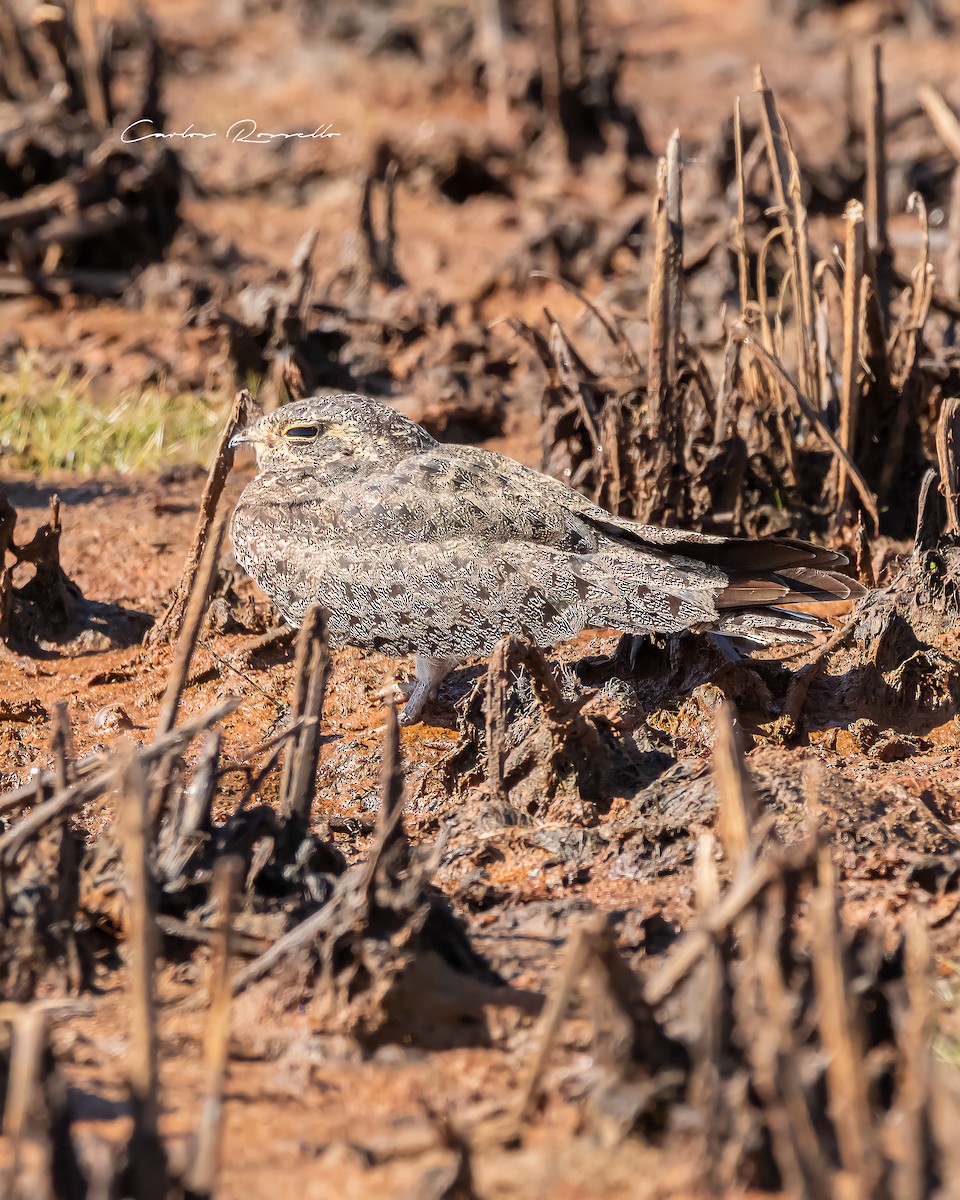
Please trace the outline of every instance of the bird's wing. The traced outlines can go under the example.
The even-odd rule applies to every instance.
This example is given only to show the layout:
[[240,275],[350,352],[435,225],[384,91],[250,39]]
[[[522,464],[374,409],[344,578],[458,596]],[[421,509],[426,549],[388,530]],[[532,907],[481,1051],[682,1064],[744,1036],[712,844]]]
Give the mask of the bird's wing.
[[407,457],[394,466],[364,473],[362,488],[353,479],[328,493],[327,502],[334,522],[345,531],[364,529],[388,542],[440,541],[453,537],[475,537],[493,544],[522,543],[578,555],[619,553],[636,578],[652,577],[666,589],[719,589],[729,583],[725,572],[717,565],[644,539],[636,532],[644,528],[622,521],[627,533],[619,528],[618,520],[559,481],[497,454],[471,447],[438,447]]
[[436,497],[446,491],[467,497],[487,521],[516,529],[518,536],[567,550],[621,552],[634,562],[639,554],[648,570],[656,570],[655,564],[669,564],[692,588],[718,585],[716,603],[722,608],[856,598],[865,591],[853,578],[836,570],[848,561],[842,553],[789,537],[750,539],[663,528],[643,524],[610,514],[564,483],[480,447],[439,447],[407,459],[398,469],[412,479],[414,487]]
[[[686,588],[682,577],[667,579],[626,571],[619,557],[569,554],[536,544],[513,542],[493,544],[476,536],[388,544],[355,531],[352,539],[315,538],[295,555],[299,578],[293,591],[306,603],[315,599],[329,609],[332,634],[403,655],[413,649],[439,657],[471,657],[487,654],[501,637],[514,633],[544,645],[564,640],[588,628],[613,628],[643,632],[671,632],[714,623],[718,617],[709,591]],[[291,611],[291,618],[298,621],[303,613]]]

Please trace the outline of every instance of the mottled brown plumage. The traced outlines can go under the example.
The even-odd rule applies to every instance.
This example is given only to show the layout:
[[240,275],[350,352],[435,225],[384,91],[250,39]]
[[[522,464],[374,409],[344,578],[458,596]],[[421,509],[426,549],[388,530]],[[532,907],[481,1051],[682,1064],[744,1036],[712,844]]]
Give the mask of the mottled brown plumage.
[[404,714],[414,721],[446,670],[462,659],[486,656],[501,637],[513,633],[547,646],[594,627],[644,634],[706,629],[756,643],[804,639],[824,624],[816,618],[771,606],[790,602],[845,599],[863,590],[835,569],[846,561],[842,555],[791,538],[735,539],[645,526],[611,515],[559,481],[497,454],[471,447],[443,445],[398,412],[360,396],[339,394],[296,401],[262,418],[233,440],[256,447],[258,475],[242,494],[232,523],[236,557],[292,624],[299,624],[309,604],[319,602],[328,610],[331,640],[416,657],[418,684]]

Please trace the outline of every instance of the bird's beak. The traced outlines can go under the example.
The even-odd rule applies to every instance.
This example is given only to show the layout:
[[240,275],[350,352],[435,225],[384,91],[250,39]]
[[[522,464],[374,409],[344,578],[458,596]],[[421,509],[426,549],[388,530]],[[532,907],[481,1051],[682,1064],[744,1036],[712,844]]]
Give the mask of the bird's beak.
[[234,449],[242,445],[252,445],[260,440],[255,434],[253,428],[246,428],[235,433],[231,438],[228,444],[229,448]]

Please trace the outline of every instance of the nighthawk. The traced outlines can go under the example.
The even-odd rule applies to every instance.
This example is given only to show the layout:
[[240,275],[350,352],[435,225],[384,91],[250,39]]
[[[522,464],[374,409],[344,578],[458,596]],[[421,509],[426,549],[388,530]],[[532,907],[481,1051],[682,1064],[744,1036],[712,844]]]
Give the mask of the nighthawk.
[[399,656],[414,655],[416,680],[401,720],[414,723],[448,671],[465,659],[488,656],[499,639],[511,633],[548,646],[591,628],[641,634],[710,631],[757,644],[803,640],[826,624],[817,617],[782,609],[784,603],[847,599],[862,592],[860,585],[834,569],[847,561],[842,554],[789,538],[742,539],[647,526],[612,515],[561,482],[491,451],[439,443],[418,425],[392,409],[355,394],[332,394],[296,401],[262,417],[231,440],[256,449],[258,472],[239,500],[231,526],[236,557],[292,625],[299,625],[312,602],[325,606],[331,644],[352,644]]

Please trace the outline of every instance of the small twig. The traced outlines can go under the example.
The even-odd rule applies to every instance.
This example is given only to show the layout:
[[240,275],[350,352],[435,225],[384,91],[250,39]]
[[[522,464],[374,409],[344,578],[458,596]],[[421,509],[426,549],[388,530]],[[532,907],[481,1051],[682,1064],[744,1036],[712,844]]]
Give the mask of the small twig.
[[796,734],[810,687],[819,674],[830,655],[851,635],[859,620],[857,614],[853,612],[841,628],[837,630],[824,642],[820,645],[807,663],[794,674],[789,684],[782,714],[778,721],[785,739],[789,739]]
[[506,639],[500,639],[490,658],[487,671],[484,708],[486,731],[486,751],[487,783],[491,798],[500,801],[505,799],[504,776],[504,766],[506,755],[506,741],[508,686],[507,674],[509,661],[507,651],[509,643]]
[[274,746],[263,763],[255,773],[251,773],[249,767],[244,768],[247,775],[247,783],[245,789],[236,806],[233,816],[237,816],[243,812],[251,801],[259,792],[266,778],[274,771],[283,751],[283,743],[281,742]]
[[380,780],[381,799],[374,842],[369,853],[358,888],[358,894],[364,897],[368,907],[372,902],[378,871],[388,850],[404,837],[402,822],[405,795],[404,788],[404,777],[400,752],[399,723],[392,689],[387,688],[385,698],[385,721]]
[[292,625],[282,624],[235,648],[234,654],[239,658],[249,659],[255,655],[267,650],[286,649],[294,642],[297,631]]
[[644,998],[649,1005],[656,1007],[678,986],[718,935],[724,933],[741,914],[782,872],[786,866],[798,870],[814,859],[815,847],[809,840],[757,862],[752,871],[734,882],[711,913],[705,914],[702,924],[685,934],[660,967],[647,981],[644,988]]
[[280,787],[280,804],[283,819],[302,836],[308,830],[315,788],[320,749],[322,712],[330,667],[330,659],[324,612],[320,605],[311,605],[306,614],[298,637],[295,664],[294,700],[291,709],[291,722],[300,723],[298,733],[286,748]]
[[198,568],[192,578],[189,600],[179,625],[179,633],[168,680],[155,729],[154,740],[167,734],[173,729],[198,638],[202,621],[213,585],[226,523],[225,518],[220,518],[213,526],[205,542]]
[[[80,999],[72,997],[44,997],[33,999],[29,1005],[30,1009],[44,1012],[50,1021],[74,1017],[91,1016],[97,1011],[91,1000],[86,998]],[[25,1011],[27,1006],[12,1002],[0,1001],[0,1021],[16,1022]]]
[[875,498],[859,469],[836,439],[820,414],[807,399],[774,356],[770,354],[750,331],[740,327],[735,336],[749,347],[786,387],[802,413],[813,425],[830,450],[843,462],[865,507],[873,522],[875,536],[879,531],[879,515]]
[[232,924],[243,864],[238,856],[218,858],[214,868],[211,898],[219,915],[219,924],[214,933],[213,960],[211,964],[211,1001],[205,1043],[205,1096],[200,1118],[195,1150],[186,1181],[190,1196],[199,1198],[213,1196],[219,1167],[223,1120],[223,1094],[228,1065],[231,997],[230,967],[233,944]]
[[229,445],[232,437],[252,419],[257,410],[250,393],[244,389],[240,391],[219,439],[214,458],[201,498],[199,515],[193,541],[172,600],[158,623],[149,633],[146,640],[148,645],[174,640],[180,637],[186,617],[187,604],[195,592],[196,577],[200,570],[205,548],[210,540],[225,482],[233,465],[235,450]]
[[738,743],[734,721],[735,711],[728,700],[718,706],[716,713],[716,732],[712,764],[719,797],[717,831],[727,859],[737,874],[752,867],[756,852],[754,828],[757,815],[757,803]]
[[886,139],[885,95],[882,65],[882,45],[876,41],[870,48],[865,99],[866,177],[865,205],[867,240],[876,269],[877,298],[883,326],[887,325],[890,294],[892,257],[889,244]]
[[514,1132],[531,1117],[537,1102],[541,1080],[556,1040],[574,988],[583,971],[607,920],[605,914],[597,912],[591,914],[575,926],[569,938],[558,980],[552,989],[540,1019],[537,1031],[537,1049],[524,1071],[518,1086],[518,1096],[507,1124]]
[[[859,416],[860,398],[859,378],[861,355],[860,342],[862,282],[864,271],[864,210],[859,201],[853,200],[847,204],[845,215],[847,223],[844,275],[843,320],[843,348],[841,389],[839,443],[850,460],[854,457]],[[842,520],[848,482],[847,470],[841,460],[838,464],[837,504],[837,523]]]
[[596,301],[592,300],[573,282],[551,272],[540,270],[530,271],[530,277],[548,281],[562,287],[579,300],[596,318],[614,345],[620,349],[626,363],[636,372],[641,371],[641,364],[634,348],[626,336],[616,315]]
[[3,1117],[3,1135],[11,1144],[11,1163],[9,1177],[12,1194],[17,1194],[23,1151],[23,1143],[36,1089],[39,1081],[46,1028],[46,1018],[42,1008],[32,1006],[22,1011],[15,1022],[13,1042]]
[[[207,640],[198,638],[197,644],[213,661],[217,670],[221,672],[227,672],[239,678],[244,680],[245,688],[251,688],[266,700],[278,714],[284,712],[284,706],[268,691],[254,682],[251,678],[249,670],[245,671],[238,668],[231,660],[233,653],[229,656],[221,655]],[[186,686],[195,686],[197,682],[207,676],[207,670],[193,673]]]
[[942,403],[936,430],[936,443],[940,477],[940,488],[944,498],[947,517],[944,532],[948,534],[960,534],[960,512],[957,507],[960,502],[960,397],[945,397]]
[[[157,927],[164,936],[199,945],[214,945],[219,934],[217,929],[202,925],[193,925],[186,921],[161,913],[156,916]],[[270,943],[263,937],[234,930],[231,943],[233,952],[253,957],[262,953],[268,948]]]
[[945,146],[955,159],[960,164],[960,122],[941,94],[929,84],[922,84],[918,89],[918,98]]
[[135,1180],[137,1200],[166,1200],[167,1189],[166,1155],[158,1132],[158,1060],[155,997],[155,976],[157,953],[157,935],[151,894],[153,883],[149,868],[149,833],[147,781],[141,762],[133,747],[123,747],[118,757],[117,778],[120,795],[119,826],[122,835],[128,907],[128,928],[130,1049],[128,1075],[134,1119],[130,1156],[130,1168]]
[[743,133],[741,103],[739,95],[735,102],[734,125],[735,164],[737,188],[737,211],[734,226],[734,240],[738,264],[738,277],[741,318],[746,319],[750,300],[749,277],[749,262],[747,254],[745,232],[746,217],[745,184],[743,158]]
[[323,907],[282,936],[257,958],[233,977],[232,992],[235,997],[269,972],[287,956],[310,944],[319,934],[329,932],[342,917],[336,906],[330,900]]
[[844,965],[841,927],[837,911],[836,876],[829,845],[823,845],[818,851],[818,885],[811,898],[813,974],[818,998],[818,1025],[826,1063],[830,1115],[836,1130],[840,1159],[849,1181],[851,1197],[872,1200],[887,1194],[881,1185],[879,1149],[874,1136],[866,1074],[863,1063],[863,1047],[851,983]]

